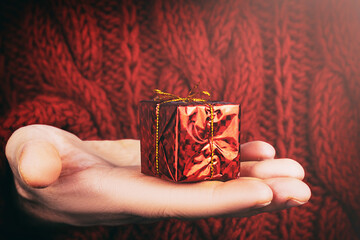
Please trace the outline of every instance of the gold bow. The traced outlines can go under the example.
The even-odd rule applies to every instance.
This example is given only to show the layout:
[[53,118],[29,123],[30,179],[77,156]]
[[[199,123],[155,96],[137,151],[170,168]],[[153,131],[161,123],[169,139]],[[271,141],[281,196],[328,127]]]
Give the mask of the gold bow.
[[154,99],[155,101],[159,101],[162,103],[178,101],[191,102],[206,102],[210,100],[208,99],[207,99],[199,97],[199,96],[204,95],[208,96],[208,98],[210,97],[210,93],[207,91],[202,91],[198,90],[198,84],[192,89],[191,89],[186,97],[181,97],[170,93],[164,92],[158,89],[154,89],[154,91],[157,95]]

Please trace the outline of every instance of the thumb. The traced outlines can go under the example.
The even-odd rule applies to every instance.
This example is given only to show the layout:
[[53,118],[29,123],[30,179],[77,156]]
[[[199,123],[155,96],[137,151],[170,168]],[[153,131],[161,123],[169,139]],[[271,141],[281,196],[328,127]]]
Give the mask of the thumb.
[[20,153],[17,157],[18,163],[18,171],[21,178],[25,183],[31,187],[38,188],[43,188],[48,186],[57,180],[61,172],[62,166],[61,159],[57,150],[52,144],[46,141],[34,141],[25,143],[20,151]]

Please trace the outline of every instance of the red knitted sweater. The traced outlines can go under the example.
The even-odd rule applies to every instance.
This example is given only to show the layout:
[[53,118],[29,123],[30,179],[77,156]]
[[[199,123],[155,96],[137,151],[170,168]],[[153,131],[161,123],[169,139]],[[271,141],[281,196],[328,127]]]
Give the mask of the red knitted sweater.
[[[28,238],[65,239],[358,239],[360,235],[360,181],[358,177],[360,170],[360,125],[359,121],[360,85],[360,4],[354,0],[292,0],[267,1],[263,0],[229,0],[169,1],[165,0],[141,1],[70,1],[14,1],[0,6],[0,73],[1,77],[0,98],[0,130],[1,150],[0,173],[0,231],[5,228],[14,234],[21,232]],[[83,228],[67,227],[52,229],[31,227],[17,210],[12,190],[11,174],[4,155],[4,147],[7,139],[15,129],[28,124],[39,123],[53,125],[74,133],[84,139],[138,138],[137,108],[139,100],[153,98],[152,89],[158,88],[184,96],[196,82],[212,93],[215,99],[241,103],[243,107],[242,142],[258,139],[268,141],[276,147],[278,157],[288,157],[298,160],[306,170],[306,182],[310,185],[313,195],[309,202],[303,206],[278,212],[261,214],[247,218],[206,219],[195,221],[168,220],[146,225]]]

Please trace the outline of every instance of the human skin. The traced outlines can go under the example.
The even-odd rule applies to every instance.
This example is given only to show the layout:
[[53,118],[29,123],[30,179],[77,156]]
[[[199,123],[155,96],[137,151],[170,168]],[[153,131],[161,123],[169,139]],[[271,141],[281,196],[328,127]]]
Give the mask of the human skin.
[[81,226],[100,225],[113,225],[151,221],[168,218],[193,219],[211,217],[243,217],[265,212],[279,210],[301,205],[307,202],[311,195],[310,189],[303,181],[304,171],[301,165],[292,159],[275,159],[275,150],[271,145],[260,141],[249,142],[241,145],[241,176],[237,179],[225,182],[209,181],[194,183],[175,183],[144,175],[140,171],[140,141],[127,139],[114,141],[84,141],[66,131],[46,125],[30,125],[16,130],[8,141],[6,147],[6,155],[13,173],[15,184],[23,209],[36,218],[52,222]]

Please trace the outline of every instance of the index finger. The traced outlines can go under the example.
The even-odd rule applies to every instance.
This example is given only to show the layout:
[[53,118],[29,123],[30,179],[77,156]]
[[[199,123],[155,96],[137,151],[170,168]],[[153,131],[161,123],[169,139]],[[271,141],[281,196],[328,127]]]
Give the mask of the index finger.
[[[97,201],[108,206],[112,205],[119,211],[123,213],[141,216],[149,218],[177,217],[184,218],[198,218],[216,216],[220,216],[236,212],[246,212],[251,208],[263,207],[270,204],[273,196],[271,188],[261,180],[254,178],[243,178],[225,182],[211,181],[179,184],[162,180],[151,176],[139,175],[138,168],[134,168],[125,172],[123,169],[115,169],[104,178],[101,179],[101,186],[97,189],[102,193],[97,195],[105,197],[103,201]],[[99,184],[99,180],[95,181]]]
[[267,159],[273,159],[275,156],[275,150],[273,146],[265,142],[261,141],[251,141],[253,142],[248,142],[241,145],[240,148],[241,157],[241,161],[257,161]]

